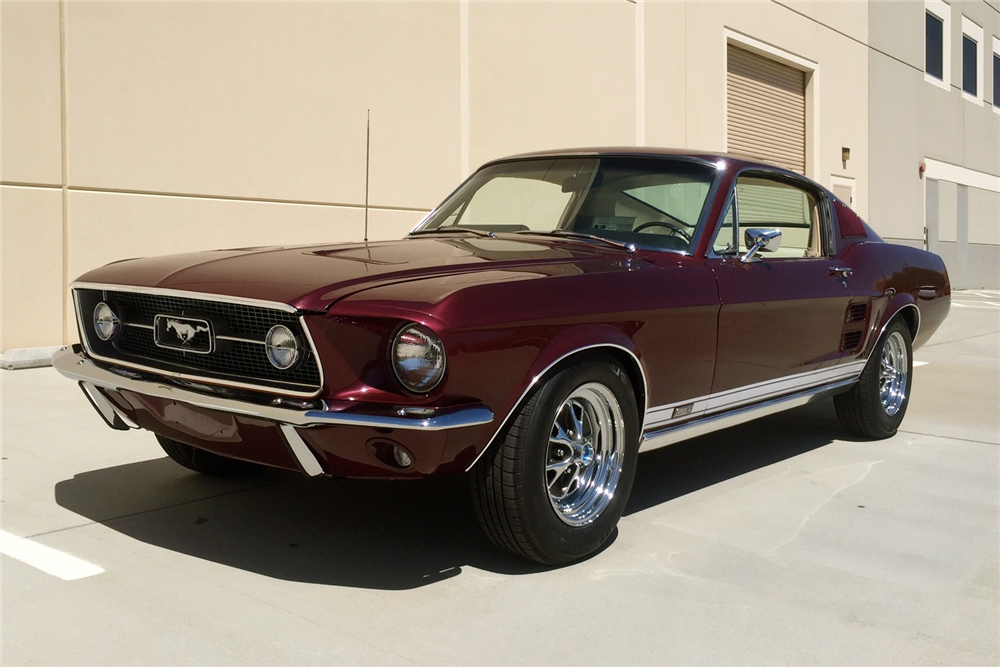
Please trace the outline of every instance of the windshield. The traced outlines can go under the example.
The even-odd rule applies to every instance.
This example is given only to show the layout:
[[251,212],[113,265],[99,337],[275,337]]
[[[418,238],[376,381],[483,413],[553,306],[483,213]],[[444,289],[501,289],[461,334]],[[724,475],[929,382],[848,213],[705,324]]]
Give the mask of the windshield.
[[467,231],[471,233],[584,234],[643,247],[689,252],[716,172],[710,166],[683,160],[615,158],[567,158],[541,159],[499,163],[480,170],[430,216],[413,234]]

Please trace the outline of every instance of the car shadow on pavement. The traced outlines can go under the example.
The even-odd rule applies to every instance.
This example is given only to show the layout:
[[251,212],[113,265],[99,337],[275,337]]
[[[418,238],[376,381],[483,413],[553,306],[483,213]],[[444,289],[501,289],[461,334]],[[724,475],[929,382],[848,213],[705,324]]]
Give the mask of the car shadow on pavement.
[[831,401],[823,401],[659,449],[645,452],[641,455],[636,477],[625,515],[631,515],[699,490],[819,448],[838,440],[853,439],[839,426]]
[[[442,581],[460,574],[464,566],[498,574],[515,575],[544,571],[545,567],[509,556],[491,545],[478,526],[464,476],[447,476],[407,482],[311,479],[292,473],[260,469],[238,478],[208,478],[186,470],[165,457],[81,473],[55,485],[55,500],[60,506],[139,541],[209,561],[279,579],[308,583],[390,590],[410,589]],[[625,514],[632,514],[677,497],[827,444],[837,435],[836,427],[822,420],[774,417],[641,455],[638,476]]]

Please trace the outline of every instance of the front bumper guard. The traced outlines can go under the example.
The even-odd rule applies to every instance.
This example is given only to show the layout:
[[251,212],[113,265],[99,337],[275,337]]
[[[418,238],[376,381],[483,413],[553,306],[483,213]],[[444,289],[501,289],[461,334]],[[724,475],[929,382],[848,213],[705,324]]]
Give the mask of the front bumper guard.
[[276,423],[305,472],[312,476],[322,474],[322,468],[297,431],[298,428],[329,425],[363,426],[372,428],[435,431],[481,425],[492,422],[495,414],[483,404],[448,408],[398,408],[395,414],[384,414],[385,406],[350,406],[350,410],[301,410],[275,405],[257,404],[221,396],[207,395],[155,380],[133,378],[120,375],[97,365],[77,346],[62,348],[52,356],[52,365],[62,375],[80,383],[89,400],[109,426],[121,430],[138,427],[95,387],[129,392],[176,401],[203,408],[258,418]]

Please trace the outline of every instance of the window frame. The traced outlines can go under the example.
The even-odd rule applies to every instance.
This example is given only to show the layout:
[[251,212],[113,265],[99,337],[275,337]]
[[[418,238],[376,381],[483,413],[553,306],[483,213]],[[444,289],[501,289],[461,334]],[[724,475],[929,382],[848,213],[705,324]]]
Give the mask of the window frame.
[[830,200],[825,190],[805,177],[787,171],[758,166],[747,166],[740,169],[733,175],[726,197],[726,202],[714,223],[711,239],[705,253],[705,257],[711,259],[724,259],[741,256],[739,252],[734,255],[722,255],[717,253],[714,248],[718,236],[722,229],[722,223],[731,205],[733,206],[733,218],[734,240],[738,249],[740,229],[739,214],[739,203],[736,194],[736,188],[739,178],[744,175],[771,180],[802,189],[815,198],[819,216],[819,228],[823,253],[818,257],[769,257],[765,255],[759,258],[772,261],[828,260],[837,256],[837,240],[834,234]]
[[950,5],[942,0],[925,0],[924,6],[925,14],[930,14],[941,20],[942,24],[942,71],[943,77],[940,79],[926,72],[926,29],[924,33],[924,51],[925,59],[924,80],[950,92],[951,88],[951,9]]
[[[962,20],[962,84],[960,88],[963,99],[982,106],[985,101],[985,90],[983,58],[984,52],[983,37],[984,39],[984,29],[963,15]],[[964,47],[966,37],[976,43],[976,94],[972,95],[964,90],[965,66]]]

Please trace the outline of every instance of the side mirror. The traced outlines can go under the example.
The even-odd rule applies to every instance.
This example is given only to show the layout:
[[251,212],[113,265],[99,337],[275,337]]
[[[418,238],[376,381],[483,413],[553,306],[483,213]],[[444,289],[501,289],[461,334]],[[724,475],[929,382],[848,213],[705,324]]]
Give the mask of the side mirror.
[[745,244],[748,248],[747,252],[740,259],[741,262],[750,262],[758,250],[764,252],[775,252],[780,246],[780,240],[782,232],[776,229],[770,229],[750,228],[745,231]]

